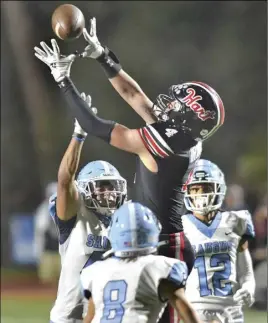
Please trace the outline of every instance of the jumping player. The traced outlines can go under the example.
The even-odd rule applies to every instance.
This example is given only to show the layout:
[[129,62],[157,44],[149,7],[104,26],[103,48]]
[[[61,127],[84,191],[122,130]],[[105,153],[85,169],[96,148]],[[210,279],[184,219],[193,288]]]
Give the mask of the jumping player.
[[254,301],[255,282],[251,257],[248,248],[248,239],[254,237],[254,229],[249,212],[246,210],[226,212],[220,209],[225,197],[226,187],[223,172],[214,164],[207,160],[199,159],[188,182],[185,197],[185,206],[191,213],[187,214],[182,217],[185,235],[189,238],[195,252],[195,261],[194,268],[189,276],[186,286],[186,294],[189,300],[198,313],[203,322],[229,322],[244,323],[242,309],[243,305],[251,306]]
[[[89,45],[84,56],[96,58],[104,69],[113,85],[124,98],[146,122],[146,126],[140,129],[130,129],[113,121],[103,119],[96,116],[88,108],[70,78],[70,68],[77,55],[61,56],[56,40],[51,40],[52,48],[41,42],[42,49],[35,47],[35,56],[49,66],[52,74],[61,89],[63,95],[70,109],[84,130],[93,135],[98,137],[117,148],[130,152],[138,156],[137,161],[135,186],[137,195],[132,200],[147,206],[156,214],[162,225],[161,239],[165,245],[159,252],[164,255],[185,260],[190,273],[194,260],[194,255],[190,243],[183,233],[181,218],[184,208],[182,187],[195,162],[199,159],[202,151],[202,142],[215,133],[224,121],[224,107],[219,95],[207,84],[199,82],[190,82],[171,86],[166,94],[159,94],[154,103],[145,95],[137,84],[129,75],[124,72],[115,55],[108,49],[101,46],[97,38],[95,24],[93,19],[91,33],[87,38]],[[173,322],[171,318],[164,318],[166,322]]]
[[115,322],[128,323],[157,323],[168,301],[183,319],[185,323],[200,323],[194,310],[184,295],[184,289],[188,271],[185,262],[161,256],[155,255],[158,244],[161,225],[153,213],[147,208],[138,203],[125,203],[114,214],[108,236],[111,243],[112,249],[105,254],[106,260],[96,262],[82,271],[81,278],[82,286],[86,297],[92,297],[94,308],[92,310],[91,303],[87,312],[92,312],[93,319],[83,323]]
[[[75,323],[82,322],[83,306],[83,297],[81,294],[80,273],[82,269],[101,257],[104,251],[110,248],[107,236],[107,229],[110,223],[111,216],[116,209],[122,205],[126,196],[126,181],[112,165],[104,161],[94,161],[85,165],[79,173],[77,179],[75,180],[76,173],[79,163],[83,143],[87,135],[76,121],[73,136],[61,162],[58,173],[57,193],[50,198],[50,213],[55,223],[58,232],[59,246],[59,251],[61,258],[61,272],[58,287],[57,298],[50,314],[50,323]],[[82,97],[88,106],[91,110],[91,99],[83,94]]]

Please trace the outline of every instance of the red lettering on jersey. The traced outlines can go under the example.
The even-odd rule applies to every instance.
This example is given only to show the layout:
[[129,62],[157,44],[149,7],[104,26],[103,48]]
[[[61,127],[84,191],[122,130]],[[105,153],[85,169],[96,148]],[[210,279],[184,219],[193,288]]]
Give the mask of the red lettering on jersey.
[[197,102],[201,100],[202,100],[202,96],[199,95],[195,96],[196,94],[195,90],[193,88],[189,88],[185,91],[189,94],[184,98],[182,100],[186,105],[187,106],[196,113],[197,113],[198,118],[199,118],[203,121],[207,120],[208,119],[214,119],[215,117],[215,112],[213,111],[206,110]]

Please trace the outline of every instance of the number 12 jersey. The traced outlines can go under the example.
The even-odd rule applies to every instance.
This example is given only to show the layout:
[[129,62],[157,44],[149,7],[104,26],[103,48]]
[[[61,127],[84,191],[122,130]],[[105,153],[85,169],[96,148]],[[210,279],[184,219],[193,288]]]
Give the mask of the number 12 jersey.
[[254,237],[254,229],[249,211],[244,211],[222,212],[218,212],[210,225],[207,225],[195,217],[191,213],[182,217],[184,229],[186,235],[190,241],[195,253],[195,260],[194,267],[188,278],[186,286],[186,295],[191,303],[193,303],[195,309],[224,307],[238,305],[233,301],[233,296],[239,287],[237,276],[237,255],[239,243],[242,238]]

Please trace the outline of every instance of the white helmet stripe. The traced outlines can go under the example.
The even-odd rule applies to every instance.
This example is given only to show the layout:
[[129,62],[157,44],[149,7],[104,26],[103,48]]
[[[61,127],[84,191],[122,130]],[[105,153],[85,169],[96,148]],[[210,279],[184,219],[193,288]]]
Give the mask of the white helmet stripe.
[[106,173],[109,173],[109,167],[108,163],[104,161],[100,161],[100,162],[102,165],[104,169],[105,174]]
[[131,240],[132,246],[133,248],[137,248],[137,226],[135,212],[135,207],[133,203],[129,203],[131,204],[128,204],[129,214],[130,227],[131,233]]

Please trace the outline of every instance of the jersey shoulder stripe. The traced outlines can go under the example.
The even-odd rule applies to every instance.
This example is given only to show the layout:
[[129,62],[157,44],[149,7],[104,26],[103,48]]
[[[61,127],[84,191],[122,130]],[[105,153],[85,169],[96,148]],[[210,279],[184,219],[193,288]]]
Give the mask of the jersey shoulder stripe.
[[138,129],[138,131],[144,144],[146,148],[156,156],[162,158],[168,157],[169,156],[173,154],[173,152],[171,149],[157,131],[149,125],[147,125],[147,126],[140,129]]
[[56,206],[57,194],[54,194],[50,197],[49,202],[49,212],[56,226],[58,233],[59,244],[61,245],[64,244],[69,237],[71,233],[71,232],[75,225],[76,224],[77,216],[75,216],[72,218],[66,221],[61,220],[57,215]]

